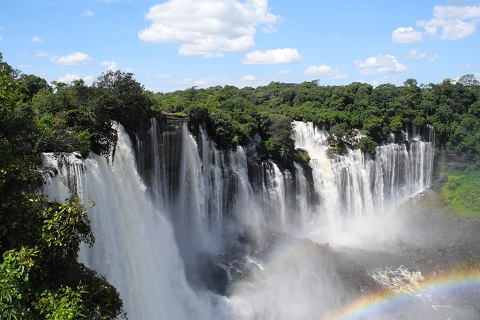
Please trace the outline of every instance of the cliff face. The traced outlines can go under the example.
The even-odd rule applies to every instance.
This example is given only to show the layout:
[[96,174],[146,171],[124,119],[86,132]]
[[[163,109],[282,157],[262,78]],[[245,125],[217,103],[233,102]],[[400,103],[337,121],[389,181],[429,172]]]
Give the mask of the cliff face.
[[436,148],[436,154],[435,161],[436,171],[441,171],[446,168],[457,168],[461,169],[465,168],[471,164],[472,162],[467,154],[460,153],[447,149],[442,149]]

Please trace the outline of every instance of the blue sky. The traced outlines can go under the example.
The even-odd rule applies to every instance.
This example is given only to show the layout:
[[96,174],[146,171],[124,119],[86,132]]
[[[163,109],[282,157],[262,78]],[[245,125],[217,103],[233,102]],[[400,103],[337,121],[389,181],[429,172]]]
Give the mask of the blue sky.
[[69,82],[80,77],[90,84],[102,73],[110,69],[131,72],[146,88],[155,92],[167,92],[197,86],[233,85],[238,87],[266,85],[272,81],[299,83],[318,79],[322,85],[342,85],[357,81],[373,84],[392,83],[400,86],[407,78],[415,78],[419,84],[438,83],[447,78],[455,79],[466,74],[474,74],[480,77],[480,36],[477,30],[480,23],[480,0],[403,0],[191,0],[2,0],[0,12],[0,49],[6,62],[26,73],[40,76],[49,81]]

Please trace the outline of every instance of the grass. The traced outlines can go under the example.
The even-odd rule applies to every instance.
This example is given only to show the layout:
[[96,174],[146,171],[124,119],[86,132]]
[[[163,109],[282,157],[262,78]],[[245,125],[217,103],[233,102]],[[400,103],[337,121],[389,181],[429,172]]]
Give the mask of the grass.
[[477,166],[471,166],[463,170],[459,169],[448,169],[445,173],[447,180],[446,184],[442,188],[442,194],[444,203],[447,208],[453,212],[459,214],[480,217],[480,171]]

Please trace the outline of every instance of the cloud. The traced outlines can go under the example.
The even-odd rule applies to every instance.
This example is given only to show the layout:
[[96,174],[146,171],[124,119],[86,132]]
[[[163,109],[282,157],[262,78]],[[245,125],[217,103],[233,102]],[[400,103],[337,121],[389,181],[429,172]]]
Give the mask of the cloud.
[[163,73],[161,74],[157,74],[156,77],[159,78],[170,78],[171,76],[171,74]]
[[151,7],[145,18],[151,22],[148,27],[138,32],[138,37],[143,41],[159,43],[174,43],[180,45],[179,53],[186,56],[193,55],[200,55],[206,57],[221,57],[226,52],[237,52],[244,51],[254,46],[254,36],[259,26],[268,31],[272,31],[273,25],[279,21],[279,16],[270,13],[268,6],[268,0],[247,0],[243,1],[233,0],[171,0]]
[[104,61],[100,64],[103,66],[107,66],[107,69],[111,71],[115,71],[118,70],[118,65],[116,61]]
[[281,75],[285,75],[290,74],[293,72],[290,70],[279,70],[277,73]]
[[461,7],[457,6],[435,6],[433,10],[433,18],[430,20],[422,20],[417,22],[417,25],[424,28],[426,33],[433,38],[438,38],[444,40],[457,40],[466,38],[472,35],[476,32],[476,26],[480,21],[480,6],[465,6]]
[[70,83],[75,80],[82,79],[85,83],[86,84],[92,84],[95,79],[93,76],[87,76],[83,77],[83,78],[78,75],[74,73],[70,73],[72,74],[67,74],[64,76],[57,79],[58,82],[69,83]]
[[49,53],[41,50],[38,50],[35,54],[35,56],[43,57],[44,56],[49,56]]
[[392,42],[402,44],[417,42],[422,40],[423,36],[422,32],[418,31],[411,27],[400,27],[393,31],[392,36]]
[[86,17],[92,17],[96,14],[94,12],[89,10],[85,10],[82,15]]
[[173,83],[178,85],[182,85],[189,84],[193,82],[193,79],[191,78],[185,78],[181,79],[177,79],[173,80]]
[[334,77],[335,78],[348,78],[349,76],[345,74],[341,74],[339,70],[326,65],[322,65],[318,66],[311,66],[306,69],[304,73],[308,75],[330,76]]
[[463,64],[459,65],[459,68],[467,69],[471,69],[476,68],[476,65],[472,64]]
[[203,79],[199,79],[194,81],[194,84],[195,86],[205,88],[211,86],[212,78],[205,78]]
[[188,77],[189,78],[178,79],[174,79],[168,82],[170,83],[179,86],[184,86],[189,85],[187,86],[206,87],[211,86],[212,81],[214,81],[213,78],[208,78],[198,79],[196,80],[192,78]]
[[247,54],[242,62],[244,64],[284,64],[293,63],[302,59],[297,49],[287,48],[279,49],[261,51],[257,51],[251,52]]
[[68,74],[62,77],[59,77],[58,80],[59,82],[68,83],[69,83],[77,79],[81,79],[81,77],[79,75],[75,74],[71,73],[73,74]]
[[85,53],[78,52],[74,52],[66,56],[59,57],[55,56],[50,59],[51,62],[62,65],[73,65],[84,64],[91,60],[93,60]]
[[93,76],[87,76],[83,78],[83,79],[87,85],[88,85],[92,84],[95,79],[95,77]]
[[247,75],[245,76],[240,80],[245,81],[255,81],[256,79],[256,77],[252,75]]
[[403,59],[407,59],[420,60],[424,59],[428,61],[435,61],[438,59],[438,55],[436,54],[429,56],[425,53],[420,52],[416,49],[409,51],[404,57],[403,55]]
[[370,74],[395,73],[406,72],[408,69],[404,64],[399,63],[395,56],[386,54],[388,55],[379,55],[375,57],[371,57],[363,61],[359,60],[355,62],[357,67],[361,69],[359,73],[367,75]]
[[34,36],[32,39],[33,42],[40,43],[44,43],[44,40],[37,36]]

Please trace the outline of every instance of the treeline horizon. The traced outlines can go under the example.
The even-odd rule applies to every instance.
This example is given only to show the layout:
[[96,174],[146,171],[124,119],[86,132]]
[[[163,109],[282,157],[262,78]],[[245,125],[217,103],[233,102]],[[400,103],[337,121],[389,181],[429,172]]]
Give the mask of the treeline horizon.
[[[292,120],[309,121],[329,131],[332,152],[342,154],[349,148],[357,148],[374,155],[376,146],[386,141],[388,136],[413,127],[422,128],[430,124],[435,129],[437,146],[468,155],[472,161],[480,160],[480,83],[473,74],[464,75],[457,80],[446,79],[437,84],[433,83],[419,85],[415,79],[406,79],[402,87],[388,83],[375,86],[357,81],[347,85],[320,85],[318,80],[295,83],[272,82],[266,86],[237,88],[229,85],[204,88],[193,87],[166,93],[147,91],[144,86],[135,80],[133,72],[111,71],[103,73],[90,85],[79,79],[68,84],[55,81],[51,84],[37,76],[24,74],[10,67],[9,71],[22,88],[24,102],[35,115],[37,124],[46,128],[59,128],[54,133],[44,134],[44,141],[39,142],[37,152],[76,149],[86,156],[90,150],[107,155],[115,144],[116,134],[111,128],[110,120],[118,121],[133,131],[141,119],[147,117],[161,117],[162,112],[185,118],[194,134],[202,125],[219,148],[226,149],[248,144],[258,134],[261,138],[266,157],[285,165],[298,159],[292,137]],[[64,137],[63,132],[73,132],[77,134]],[[362,138],[356,140],[359,133]]]

